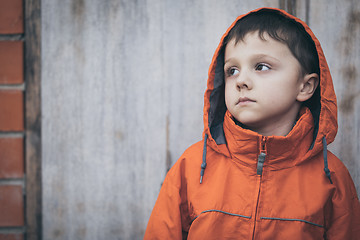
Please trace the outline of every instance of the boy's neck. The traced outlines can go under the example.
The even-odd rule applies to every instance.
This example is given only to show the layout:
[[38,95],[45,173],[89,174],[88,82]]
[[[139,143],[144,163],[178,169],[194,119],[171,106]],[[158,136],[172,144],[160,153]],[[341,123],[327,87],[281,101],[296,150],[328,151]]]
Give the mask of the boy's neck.
[[254,131],[263,136],[287,136],[288,134],[292,129],[295,125],[296,121],[292,122],[289,122],[289,123],[277,126],[272,126],[268,128],[256,129],[252,129],[252,131]]
[[272,125],[269,127],[264,127],[260,129],[252,128],[245,125],[238,121],[234,118],[233,119],[237,125],[243,128],[256,132],[261,135],[264,136],[287,136],[288,134],[292,129],[295,125],[298,119],[298,116],[294,121],[283,124]]

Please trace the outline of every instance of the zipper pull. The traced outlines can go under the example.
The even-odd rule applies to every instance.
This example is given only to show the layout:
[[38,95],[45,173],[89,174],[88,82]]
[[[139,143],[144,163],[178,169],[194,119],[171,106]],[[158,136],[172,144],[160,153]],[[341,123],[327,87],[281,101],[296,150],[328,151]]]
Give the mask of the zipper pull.
[[257,173],[258,175],[262,175],[264,161],[265,161],[266,154],[263,152],[262,151],[258,157],[257,169]]
[[259,156],[258,155],[257,170],[257,175],[262,175],[264,162],[265,162],[266,152],[266,148],[265,144],[266,142],[266,138],[264,135],[261,140],[260,147],[261,145],[261,150]]

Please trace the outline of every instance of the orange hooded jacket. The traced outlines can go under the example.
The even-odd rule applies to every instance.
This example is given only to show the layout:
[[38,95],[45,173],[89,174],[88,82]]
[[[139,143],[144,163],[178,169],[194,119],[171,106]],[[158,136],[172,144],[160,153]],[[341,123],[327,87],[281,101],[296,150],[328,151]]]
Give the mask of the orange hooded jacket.
[[327,150],[327,144],[334,140],[337,130],[337,106],[333,85],[328,66],[319,42],[305,23],[281,10],[275,9],[266,9],[270,11],[276,11],[302,24],[315,43],[320,63],[320,88],[317,107],[310,110],[306,108],[302,109],[300,118],[287,136],[274,136],[264,137],[252,131],[244,129],[235,124],[226,108],[224,101],[223,58],[221,49],[224,38],[239,19],[246,15],[240,16],[225,33],[216,51],[209,71],[204,110],[204,140],[188,148],[168,173],[162,187],[148,224],[144,239],[311,239],[334,239],[343,240],[360,239],[360,205],[353,182],[346,168],[340,160]]

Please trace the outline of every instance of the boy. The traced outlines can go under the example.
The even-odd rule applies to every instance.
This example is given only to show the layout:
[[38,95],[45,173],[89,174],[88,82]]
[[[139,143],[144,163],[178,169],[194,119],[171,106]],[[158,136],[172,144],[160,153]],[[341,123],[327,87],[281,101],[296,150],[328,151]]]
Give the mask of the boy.
[[337,131],[337,112],[336,99],[329,70],[318,40],[305,23],[281,10],[264,8],[239,17],[224,35],[212,61],[205,97],[204,118],[205,127],[204,140],[188,148],[167,175],[149,221],[144,239],[344,239],[360,239],[360,206],[354,185],[346,168],[334,155],[327,150],[327,144],[333,141]]

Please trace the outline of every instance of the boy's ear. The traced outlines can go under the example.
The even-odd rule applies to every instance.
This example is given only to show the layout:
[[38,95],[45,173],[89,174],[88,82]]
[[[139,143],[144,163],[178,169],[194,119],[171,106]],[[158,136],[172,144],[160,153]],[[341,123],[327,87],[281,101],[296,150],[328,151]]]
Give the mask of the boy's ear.
[[303,77],[302,82],[300,86],[300,90],[298,95],[296,99],[300,102],[303,102],[311,98],[317,87],[319,82],[319,78],[318,74],[314,73],[310,73],[312,74],[307,74]]

